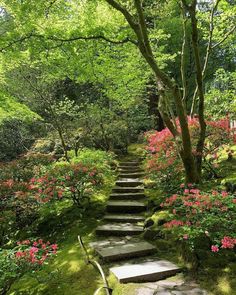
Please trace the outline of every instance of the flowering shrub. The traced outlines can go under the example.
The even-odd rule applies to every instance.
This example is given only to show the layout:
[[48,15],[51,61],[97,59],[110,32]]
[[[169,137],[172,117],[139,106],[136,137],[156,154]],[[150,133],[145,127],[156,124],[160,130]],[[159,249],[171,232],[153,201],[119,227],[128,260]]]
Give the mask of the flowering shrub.
[[[183,170],[183,166],[178,151],[178,145],[175,141],[174,138],[169,129],[166,128],[160,132],[156,131],[151,131],[146,133],[145,136],[147,143],[147,148],[146,146],[147,154],[146,166],[150,173],[151,177],[155,180],[159,180],[160,183],[166,183],[169,187],[174,184],[174,187],[180,181]],[[232,135],[230,132],[228,119],[223,119],[215,122],[207,121],[207,131],[203,157],[203,168],[212,176],[217,176],[217,161],[219,157],[219,151],[226,145],[232,141]],[[199,132],[199,123],[197,118],[188,118],[188,122],[193,145],[193,155],[197,155],[196,149],[195,149]],[[179,125],[178,120],[175,124]]]
[[57,197],[60,198],[63,196],[71,198],[74,203],[79,206],[83,207],[88,200],[91,195],[104,181],[103,176],[96,167],[92,166],[86,166],[80,163],[74,164],[63,163],[59,163],[50,171],[50,175],[54,176],[58,185],[59,190],[57,190]]
[[[157,131],[151,131],[145,134],[145,137],[148,143],[146,148],[147,152],[146,167],[149,172],[152,179],[163,185],[167,184],[169,191],[171,188],[171,186],[175,186],[179,182],[183,171],[183,167],[179,158],[177,154],[176,146],[172,135],[168,128],[166,128],[159,132]],[[173,179],[173,174],[175,176]]]
[[46,166],[52,163],[54,160],[52,156],[47,154],[35,153],[27,153],[19,158],[8,163],[0,163],[0,179],[4,180],[5,179],[12,179],[16,181],[27,181],[31,178],[32,178],[35,173],[37,173],[39,166]]
[[16,181],[11,179],[0,181],[0,218],[1,222],[0,239],[0,244],[4,243],[4,237],[10,239],[10,235],[14,233],[14,228],[18,229],[31,224],[34,219],[36,218],[38,205],[34,197],[30,194],[29,189],[29,183],[27,182]]
[[18,242],[16,247],[10,250],[6,250],[0,249],[0,266],[1,264],[0,273],[0,293],[5,294],[10,288],[14,281],[29,271],[35,271],[40,269],[46,261],[50,260],[51,257],[57,253],[58,248],[57,244],[51,244],[49,241],[45,242],[41,239],[33,241],[34,240],[26,240]]
[[57,253],[58,248],[57,244],[51,244],[49,241],[45,242],[41,239],[33,241],[30,240],[26,240],[17,242],[18,247],[14,249],[17,250],[14,254],[18,264],[23,264],[23,265],[28,267],[29,265],[34,266],[41,265],[52,256],[52,255]]
[[162,225],[166,231],[172,231],[178,239],[185,240],[193,249],[200,238],[205,237],[209,242],[212,251],[217,252],[221,249],[232,249],[236,244],[236,222],[235,218],[236,210],[236,199],[231,195],[224,191],[221,192],[215,191],[208,193],[201,192],[200,190],[194,188],[190,186],[184,190],[182,194],[175,194],[165,199],[161,206],[170,210],[172,214],[172,219]]

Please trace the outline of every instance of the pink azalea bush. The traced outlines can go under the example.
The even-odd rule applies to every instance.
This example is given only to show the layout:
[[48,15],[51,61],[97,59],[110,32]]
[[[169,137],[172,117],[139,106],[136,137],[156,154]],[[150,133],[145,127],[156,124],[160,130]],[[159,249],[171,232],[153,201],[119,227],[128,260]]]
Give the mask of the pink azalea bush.
[[[169,188],[172,186],[176,187],[183,176],[183,166],[179,155],[178,154],[178,145],[175,141],[174,138],[169,129],[166,128],[161,131],[150,131],[145,134],[145,138],[147,143],[146,149],[147,153],[146,160],[146,167],[150,173],[151,178],[162,184],[167,184]],[[219,151],[233,141],[232,134],[230,131],[228,119],[223,119],[215,122],[211,121],[207,121],[207,133],[203,157],[203,166],[204,170],[214,177],[217,176],[217,169],[218,165]],[[199,130],[199,123],[197,118],[192,118],[188,117],[188,122],[193,145],[193,155],[196,155],[196,147]],[[177,127],[179,125],[178,120],[176,120]]]
[[5,295],[15,281],[21,277],[27,272],[31,271],[31,275],[35,273],[35,271],[40,270],[46,262],[50,261],[52,257],[56,255],[58,250],[58,245],[51,243],[48,241],[44,241],[40,239],[34,240],[30,239],[26,240],[17,242],[17,246],[12,249],[0,249],[0,266],[1,264],[0,273],[0,293]]
[[48,260],[52,255],[56,254],[58,249],[58,245],[56,244],[52,244],[48,241],[46,242],[41,239],[35,240],[28,240],[30,239],[22,241],[17,242],[18,247],[15,248],[16,250],[14,254],[16,260],[18,264],[23,264],[27,266],[31,266],[40,265],[44,264],[46,260]]
[[170,232],[178,239],[183,240],[193,248],[194,248],[199,239],[205,237],[209,242],[210,248],[212,252],[217,252],[223,249],[233,249],[236,244],[236,222],[235,218],[236,214],[236,200],[234,196],[230,195],[226,192],[213,191],[206,193],[194,188],[191,185],[187,188],[183,188],[183,192],[179,194],[174,194],[164,200],[161,204],[161,208],[168,209],[171,213],[171,219],[162,225],[165,231]]
[[32,185],[32,190],[35,191],[35,197],[39,202],[46,203],[52,201],[59,200],[63,198],[70,198],[75,204],[79,206],[83,206],[85,199],[89,199],[91,195],[103,182],[103,176],[98,170],[95,166],[86,166],[81,163],[71,164],[63,162],[58,165],[53,166],[47,173],[42,176],[38,178],[32,178],[30,181]]

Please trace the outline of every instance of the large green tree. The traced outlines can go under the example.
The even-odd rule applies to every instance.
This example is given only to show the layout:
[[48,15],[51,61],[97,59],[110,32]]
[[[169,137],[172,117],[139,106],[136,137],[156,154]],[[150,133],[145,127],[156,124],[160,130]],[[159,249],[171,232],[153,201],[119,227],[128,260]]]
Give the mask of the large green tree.
[[[194,0],[171,1],[142,1],[138,0],[130,1],[101,0],[99,1],[68,1],[43,1],[33,2],[2,1],[4,9],[3,14],[8,23],[8,27],[4,29],[1,49],[8,57],[22,59],[26,57],[31,61],[42,63],[47,66],[46,80],[68,76],[72,79],[82,79],[89,76],[104,84],[106,91],[120,98],[126,93],[138,91],[150,80],[150,72],[154,72],[158,93],[159,107],[163,120],[174,136],[185,168],[187,182],[198,182],[201,177],[202,153],[205,137],[204,98],[204,82],[208,63],[215,49],[225,43],[235,29],[232,24],[235,13],[235,7],[231,1],[221,0],[203,2]],[[187,117],[188,112],[186,100],[190,98],[193,93],[193,109],[197,112],[200,124],[199,137],[196,147],[192,146]],[[113,55],[112,64],[107,63],[105,56]],[[181,129],[176,128],[175,119],[176,114],[179,119]],[[170,45],[172,40],[174,44],[173,51],[165,47]],[[166,23],[164,27],[159,24],[164,18]],[[126,58],[120,58],[120,49]],[[125,84],[128,80],[131,88],[127,88]],[[174,19],[174,26],[167,22]],[[177,27],[180,34],[173,34]],[[144,68],[144,72],[140,71],[140,65]],[[142,78],[147,72],[147,80]],[[143,58],[141,62],[138,51]],[[126,100],[132,99],[128,94]],[[197,152],[193,155],[195,148]]]

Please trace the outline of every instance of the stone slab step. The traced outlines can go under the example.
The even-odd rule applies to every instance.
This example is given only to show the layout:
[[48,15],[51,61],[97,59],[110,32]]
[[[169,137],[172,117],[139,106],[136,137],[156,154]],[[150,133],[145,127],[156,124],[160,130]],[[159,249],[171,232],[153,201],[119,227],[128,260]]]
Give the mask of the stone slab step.
[[121,187],[117,186],[113,188],[112,192],[117,193],[143,193],[144,191],[144,187]]
[[127,178],[138,179],[143,177],[144,175],[144,173],[138,172],[140,173],[134,172],[136,173],[121,173],[119,174],[119,178]]
[[135,168],[137,169],[131,169],[133,170],[127,169],[118,169],[118,172],[121,174],[125,173],[124,174],[128,173],[131,174],[138,173],[142,173],[145,171],[139,168]]
[[110,195],[110,200],[136,200],[145,198],[145,194],[143,192],[139,193],[140,192],[136,193],[125,193],[121,192],[123,193],[114,193]]
[[94,249],[98,254],[99,256],[105,260],[110,261],[123,260],[121,259],[139,257],[155,253],[156,251],[156,247],[149,243],[145,241],[140,241],[142,242],[130,242],[122,244],[121,243],[113,244],[107,247],[103,247],[95,246]]
[[127,162],[119,162],[119,166],[140,166],[141,162],[135,161],[131,161]]
[[143,215],[137,214],[107,214],[104,216],[104,220],[108,221],[117,222],[127,222],[131,223],[135,222],[142,222],[146,219],[145,218]]
[[146,204],[142,202],[138,201],[126,200],[124,201],[120,200],[118,201],[109,201],[106,208],[107,212],[124,212],[122,213],[142,212],[146,210]]
[[123,165],[119,165],[118,168],[122,170],[126,170],[130,171],[137,170],[143,170],[139,167],[141,166],[136,165],[138,166],[131,166]]
[[133,263],[135,264],[128,263],[124,265],[110,268],[110,271],[116,276],[120,283],[139,282],[156,281],[174,275],[181,270],[178,266],[166,260],[159,260],[157,261],[148,261],[140,263]]
[[117,180],[116,183],[117,186],[128,187],[134,187],[139,186],[143,184],[143,182],[138,179],[124,178]]
[[96,230],[96,234],[100,235],[109,236],[125,236],[138,235],[142,233],[143,231],[143,227],[129,223],[110,223],[108,224],[102,225],[97,227]]

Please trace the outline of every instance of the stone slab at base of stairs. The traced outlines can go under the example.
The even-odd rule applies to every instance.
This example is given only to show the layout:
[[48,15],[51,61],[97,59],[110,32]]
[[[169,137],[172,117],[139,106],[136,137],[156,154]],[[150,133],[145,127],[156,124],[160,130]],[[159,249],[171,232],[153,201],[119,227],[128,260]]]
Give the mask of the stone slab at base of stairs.
[[116,277],[118,279],[120,283],[139,282],[151,281],[155,281],[174,275],[181,270],[178,266],[166,260],[157,260],[153,261],[148,261],[140,263],[128,263],[121,266],[114,267],[110,268],[110,270]]

